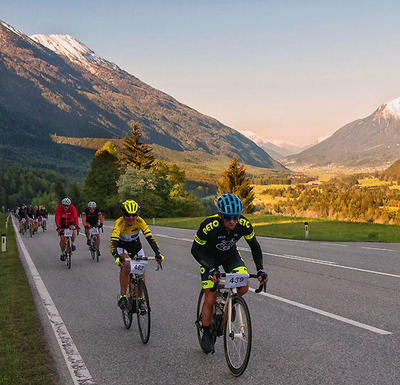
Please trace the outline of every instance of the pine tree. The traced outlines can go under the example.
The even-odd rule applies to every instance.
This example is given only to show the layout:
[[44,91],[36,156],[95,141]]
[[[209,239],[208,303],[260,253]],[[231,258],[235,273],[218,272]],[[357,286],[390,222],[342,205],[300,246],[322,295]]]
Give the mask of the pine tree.
[[126,165],[129,165],[133,167],[138,170],[143,169],[145,170],[150,168],[155,159],[153,155],[149,153],[154,149],[152,147],[143,143],[139,141],[142,136],[142,134],[136,122],[130,132],[126,132],[126,136],[122,138],[123,142],[123,146],[121,152],[120,158],[120,162]]
[[243,164],[239,164],[237,157],[233,157],[230,164],[229,163],[228,169],[223,172],[221,181],[217,184],[218,188],[218,195],[226,194],[227,193],[231,193],[239,197],[242,201],[244,208],[244,213],[250,213],[254,211],[253,202],[255,198],[253,188],[250,184],[250,179],[246,175],[246,171]]

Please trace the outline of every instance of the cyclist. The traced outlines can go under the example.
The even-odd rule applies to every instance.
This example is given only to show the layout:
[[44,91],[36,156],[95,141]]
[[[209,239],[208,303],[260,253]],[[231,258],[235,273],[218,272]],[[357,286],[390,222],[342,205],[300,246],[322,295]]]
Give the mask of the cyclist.
[[39,209],[39,214],[41,218],[42,222],[42,223],[44,226],[44,230],[47,230],[47,224],[46,224],[48,216],[48,212],[45,206],[41,206]]
[[27,210],[27,218],[28,224],[32,223],[33,232],[37,231],[36,230],[36,222],[35,217],[36,219],[36,213],[34,209],[33,209],[31,205],[28,205]]
[[[243,205],[240,199],[236,195],[230,194],[224,194],[219,197],[217,203],[218,209],[218,213],[205,219],[201,224],[195,236],[192,246],[191,252],[194,257],[200,264],[200,268],[202,284],[205,293],[205,297],[202,309],[203,330],[202,345],[202,349],[207,353],[214,351],[214,343],[210,330],[213,314],[213,308],[216,298],[217,292],[210,290],[221,274],[218,269],[221,264],[226,273],[242,273],[247,274],[247,269],[236,245],[239,239],[243,236],[251,248],[252,255],[257,271],[258,279],[260,283],[267,282],[268,277],[263,268],[262,253],[260,245],[256,238],[254,230],[251,224],[245,217],[240,214],[243,212]],[[245,294],[249,288],[249,284],[237,289],[237,293],[241,296]]]
[[22,228],[27,219],[27,211],[26,206],[23,202],[17,212],[17,213],[19,221],[19,231],[21,234]]
[[[110,244],[110,250],[115,259],[116,265],[120,267],[120,285],[121,293],[118,302],[118,306],[122,309],[127,308],[127,300],[126,295],[130,277],[131,266],[129,261],[125,261],[125,259],[135,255],[144,256],[144,252],[139,237],[140,230],[143,233],[147,241],[154,252],[157,262],[161,263],[164,259],[159,250],[158,244],[152,234],[145,221],[139,215],[140,206],[133,200],[130,199],[125,201],[121,205],[122,216],[116,220],[112,232]],[[145,280],[145,273],[142,278]]]
[[57,207],[56,211],[55,216],[56,229],[60,237],[60,245],[61,253],[60,260],[65,262],[65,238],[63,230],[64,229],[68,228],[73,230],[73,234],[71,238],[71,247],[72,251],[76,250],[75,240],[76,238],[76,230],[80,231],[79,230],[79,222],[77,212],[75,207],[71,204],[71,200],[67,197],[62,200],[61,204]]
[[[82,225],[84,226],[87,239],[87,245],[90,246],[90,228],[98,226],[102,228],[104,224],[104,219],[101,212],[97,206],[96,202],[90,201],[87,208],[82,212]],[[98,243],[99,249],[100,247],[100,235],[98,232],[97,237]],[[100,255],[100,249],[98,254]]]

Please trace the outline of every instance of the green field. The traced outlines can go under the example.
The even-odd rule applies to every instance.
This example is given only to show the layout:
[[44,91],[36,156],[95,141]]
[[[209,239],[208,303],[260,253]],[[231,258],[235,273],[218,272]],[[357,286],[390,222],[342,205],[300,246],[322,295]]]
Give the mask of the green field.
[[[308,222],[308,240],[313,241],[354,242],[400,242],[400,227],[393,225],[387,225],[351,222],[330,221],[307,218],[298,218],[270,215],[250,214],[246,216],[252,223],[258,236],[274,237],[279,238],[305,240],[305,227],[304,223]],[[156,219],[155,224],[161,226],[165,226],[190,229],[197,229],[204,218],[174,218],[170,219]],[[147,222],[152,224],[152,219]]]

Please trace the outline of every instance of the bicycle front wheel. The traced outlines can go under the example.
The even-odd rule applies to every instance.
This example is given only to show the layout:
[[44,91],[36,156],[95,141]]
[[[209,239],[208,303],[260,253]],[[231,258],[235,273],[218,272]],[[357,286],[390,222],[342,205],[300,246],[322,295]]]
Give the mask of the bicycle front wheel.
[[94,243],[98,240],[95,237],[91,236],[90,241],[90,250],[92,259],[94,260],[96,256],[96,243]]
[[66,263],[69,270],[71,268],[72,258],[71,246],[70,241],[67,241],[66,246],[66,250],[65,248],[66,254]]
[[204,302],[205,295],[203,289],[201,289],[198,300],[197,304],[196,319],[195,323],[197,328],[197,335],[199,344],[202,349],[202,344],[201,344],[203,333],[202,311],[202,307]]
[[128,302],[127,308],[123,309],[122,310],[122,315],[124,324],[126,329],[130,329],[131,325],[132,325],[133,313],[135,310],[135,301],[133,298],[133,290],[131,290],[129,285],[127,292],[127,304]]
[[151,309],[150,308],[148,292],[144,281],[141,279],[138,284],[136,301],[137,309],[137,317],[139,332],[142,341],[145,345],[148,341],[150,336],[150,324],[151,326],[150,317],[150,313]]
[[242,375],[246,369],[250,356],[252,337],[252,332],[250,314],[246,303],[242,297],[238,296],[234,296],[232,300],[232,310],[230,316],[228,310],[225,314],[224,321],[224,353],[227,365],[232,375],[237,376]]

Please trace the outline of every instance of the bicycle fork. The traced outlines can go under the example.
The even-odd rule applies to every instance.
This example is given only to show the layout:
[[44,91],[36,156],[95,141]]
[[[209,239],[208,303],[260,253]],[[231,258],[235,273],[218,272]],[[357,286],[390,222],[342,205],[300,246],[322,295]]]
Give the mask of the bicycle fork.
[[239,329],[235,332],[232,328],[233,320],[232,322],[233,306],[233,295],[234,297],[233,291],[229,296],[226,304],[227,308],[228,315],[227,330],[229,338],[233,339],[238,338],[243,338],[245,335],[245,326],[246,326],[243,321],[242,313],[239,306],[234,312],[235,322],[237,319],[239,326],[240,324]]

